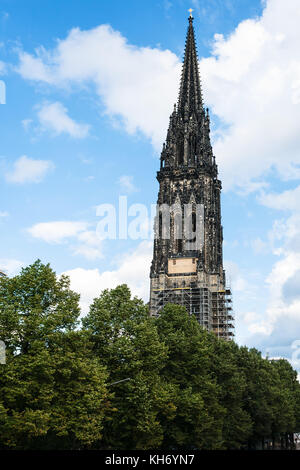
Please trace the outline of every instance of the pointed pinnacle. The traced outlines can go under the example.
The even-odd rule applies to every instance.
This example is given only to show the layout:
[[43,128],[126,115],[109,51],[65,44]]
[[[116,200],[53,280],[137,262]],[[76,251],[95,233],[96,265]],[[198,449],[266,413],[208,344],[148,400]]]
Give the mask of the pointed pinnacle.
[[202,93],[199,73],[198,68],[198,60],[194,34],[193,21],[193,17],[190,15],[185,48],[185,52],[182,70],[179,96],[178,101],[178,109],[182,114],[186,108],[187,104],[189,115],[202,110]]

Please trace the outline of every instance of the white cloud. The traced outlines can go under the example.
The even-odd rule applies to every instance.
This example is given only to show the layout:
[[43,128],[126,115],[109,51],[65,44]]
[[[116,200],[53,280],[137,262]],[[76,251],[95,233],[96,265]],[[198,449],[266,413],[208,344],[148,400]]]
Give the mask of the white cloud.
[[128,193],[132,193],[138,191],[138,189],[133,182],[133,176],[124,175],[119,178],[118,182],[122,190]]
[[15,161],[13,171],[6,173],[5,177],[8,182],[21,184],[26,183],[38,183],[42,181],[47,172],[54,168],[53,162],[44,160],[38,160],[32,159],[24,155]]
[[300,251],[300,214],[296,212],[289,217],[277,220],[276,219],[274,223],[271,232],[269,233],[269,237],[274,254],[278,255],[278,256]]
[[121,119],[127,131],[131,134],[140,131],[151,139],[156,148],[160,149],[161,143],[165,137],[169,114],[172,110],[177,97],[181,65],[176,55],[171,52],[148,47],[137,47],[127,43],[126,39],[118,32],[107,25],[102,25],[92,29],[83,31],[78,28],[72,29],[66,38],[58,41],[57,47],[51,51],[47,51],[42,47],[36,50],[34,56],[22,51],[20,55],[19,71],[23,78],[61,87],[73,85],[82,85],[93,84],[105,107],[108,114]]
[[274,209],[281,210],[300,211],[300,206],[299,202],[300,198],[300,186],[293,189],[287,190],[281,193],[263,193],[258,197],[259,202],[267,207]]
[[[269,286],[270,296],[270,301],[264,318],[261,323],[268,326],[268,334],[272,333],[277,323],[283,320],[287,321],[292,319],[295,322],[300,320],[300,299],[296,297],[294,300],[290,301],[289,298],[285,298],[284,293],[284,288],[288,281],[294,277],[300,269],[300,253],[287,253],[283,258],[274,265],[272,270],[267,279],[267,282]],[[298,290],[299,292],[300,286],[298,282]],[[295,330],[293,333],[298,334]]]
[[0,258],[0,270],[4,272],[9,276],[13,276],[18,274],[21,268],[24,264],[21,261],[13,259],[2,258],[1,260]]
[[[228,38],[216,34],[212,45],[212,55],[200,62],[205,100],[225,125],[214,136],[214,147],[225,188],[238,186],[247,191],[255,191],[265,184],[264,179],[269,169],[276,169],[282,178],[291,179],[299,176],[300,152],[300,136],[298,126],[300,119],[300,18],[300,5],[298,0],[285,0],[283,9],[281,0],[267,0],[261,17],[242,21]],[[73,85],[85,85],[93,83],[109,115],[121,118],[128,132],[142,131],[158,149],[165,138],[169,115],[178,92],[180,69],[180,62],[176,55],[167,50],[145,47],[136,47],[127,43],[122,35],[106,24],[96,28],[84,31],[74,28],[65,39],[59,40],[56,49],[49,51],[39,47],[33,56],[25,52],[20,54],[19,71],[24,78],[62,87]]]
[[6,211],[0,211],[0,218],[4,218],[9,216],[9,213]]
[[48,130],[56,135],[60,134],[65,133],[69,135],[74,138],[84,138],[88,136],[89,132],[89,125],[76,123],[73,119],[69,117],[67,109],[59,102],[55,102],[53,103],[45,103],[40,106],[38,112],[38,117],[42,130]]
[[252,323],[259,320],[259,314],[258,316],[257,312],[249,311],[251,312],[246,312],[242,314],[243,321],[247,324]]
[[300,19],[300,5],[298,0],[286,0],[283,7],[283,0],[267,0],[265,10],[260,18],[242,21],[228,39],[220,35],[215,36],[213,47],[213,56],[202,60],[201,64],[204,86],[204,93],[213,110],[226,125],[223,131],[216,135],[214,147],[226,188],[231,187],[238,181],[240,186],[247,185],[248,179],[265,178],[267,170],[274,168],[283,179],[292,179],[300,176],[299,168],[300,158],[299,148],[300,138],[298,122],[300,121],[300,31],[298,26]]
[[249,324],[249,331],[254,334],[259,333],[265,337],[272,335],[272,340],[280,344],[283,333],[282,323],[286,323],[287,331],[289,322],[294,322],[294,328],[289,328],[289,331],[284,332],[285,338],[289,337],[291,342],[297,334],[296,324],[300,324],[300,218],[300,214],[296,213],[287,218],[275,221],[272,229],[269,235],[270,243],[270,247],[275,255],[281,257],[273,266],[271,271],[265,280],[267,287],[265,295],[268,299],[266,311],[261,315],[259,320]]
[[268,336],[272,333],[273,329],[273,324],[267,321],[263,321],[260,319],[261,320],[250,324],[248,327],[249,332],[255,335],[255,334],[259,334]]
[[43,47],[39,47],[41,48],[36,49],[36,57],[34,57],[29,54],[25,52],[21,53],[20,58],[20,64],[19,71],[23,77],[28,79],[40,81],[53,84],[55,83],[54,77],[51,73],[51,67],[46,65],[43,60],[47,60],[47,56],[50,58],[46,51]]
[[84,231],[79,233],[77,237],[79,244],[75,249],[74,253],[83,255],[86,258],[91,260],[103,257],[101,241],[99,237],[95,231]]
[[78,235],[78,233],[86,229],[87,225],[85,222],[56,221],[52,222],[39,223],[26,230],[35,238],[38,238],[48,243],[61,243],[68,238]]
[[81,255],[90,260],[100,258],[103,256],[102,251],[102,242],[97,235],[96,231],[88,230],[89,224],[87,222],[57,221],[50,222],[38,223],[27,229],[27,232],[33,237],[44,241],[53,244],[70,243],[70,247],[74,255]]
[[113,288],[118,285],[126,283],[130,288],[133,294],[144,299],[144,301],[149,301],[149,296],[150,282],[149,277],[153,246],[151,241],[142,241],[135,250],[127,254],[119,259],[117,269],[110,271],[101,272],[97,269],[89,269],[77,268],[64,272],[71,278],[71,288],[81,294],[81,307],[84,314],[88,313],[88,308],[95,297],[99,296],[102,290],[108,288]]

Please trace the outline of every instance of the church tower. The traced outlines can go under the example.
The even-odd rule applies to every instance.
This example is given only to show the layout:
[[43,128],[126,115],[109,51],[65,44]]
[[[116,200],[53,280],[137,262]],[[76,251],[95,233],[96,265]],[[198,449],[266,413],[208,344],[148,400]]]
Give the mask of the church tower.
[[190,13],[178,102],[171,116],[166,141],[163,145],[160,162],[160,169],[157,174],[159,189],[155,222],[155,234],[153,258],[150,275],[150,315],[159,315],[160,310],[169,302],[185,306],[188,312],[195,315],[201,325],[208,330],[214,332],[217,336],[227,340],[232,338],[234,334],[233,317],[231,303],[231,291],[226,285],[222,248],[223,236],[222,232],[220,200],[221,182],[218,178],[218,171],[210,140],[210,121],[208,109],[204,110],[198,65],[198,61],[194,35],[193,18]]

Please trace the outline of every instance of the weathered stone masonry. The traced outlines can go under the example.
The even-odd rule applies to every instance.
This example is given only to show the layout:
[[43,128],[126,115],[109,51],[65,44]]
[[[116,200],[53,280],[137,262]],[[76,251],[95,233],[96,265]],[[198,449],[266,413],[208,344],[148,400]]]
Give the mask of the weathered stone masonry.
[[[203,107],[202,95],[192,17],[190,17],[187,35],[178,102],[171,116],[166,141],[162,148],[160,169],[157,174],[159,185],[158,206],[172,206],[169,229],[171,236],[166,236],[167,231],[162,221],[162,212],[158,210],[155,225],[156,235],[150,276],[151,280],[150,293],[150,315],[158,315],[163,306],[169,302],[184,305],[189,313],[195,315],[202,326],[225,339],[231,339],[234,331],[230,289],[226,287],[225,273],[223,267],[222,243],[223,239],[220,202],[221,182],[218,178],[218,171],[210,140],[210,122],[208,110]],[[196,213],[197,207],[203,206],[203,246],[191,247],[190,242],[194,240],[194,234],[199,232],[201,228]],[[189,224],[190,234],[183,231],[182,236],[178,236],[179,219],[183,228]],[[183,211],[187,203],[191,209],[188,215]]]

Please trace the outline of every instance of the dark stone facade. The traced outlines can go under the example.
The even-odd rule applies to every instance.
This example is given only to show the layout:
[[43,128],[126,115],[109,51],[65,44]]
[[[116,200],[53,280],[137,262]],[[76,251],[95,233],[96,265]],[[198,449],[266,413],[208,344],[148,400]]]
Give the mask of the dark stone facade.
[[[162,307],[168,302],[178,303],[186,306],[189,312],[195,314],[202,325],[209,330],[215,331],[218,336],[228,339],[233,335],[230,290],[226,289],[222,250],[223,236],[222,232],[220,199],[221,183],[218,177],[218,171],[210,140],[210,122],[208,109],[204,109],[203,105],[196,47],[194,37],[193,18],[189,17],[189,22],[178,102],[171,116],[166,141],[162,148],[160,169],[156,175],[159,183],[158,206],[155,227],[154,253],[151,267],[150,314],[157,315]],[[162,207],[171,207],[168,227],[165,226]],[[201,244],[193,242],[201,231]]]

